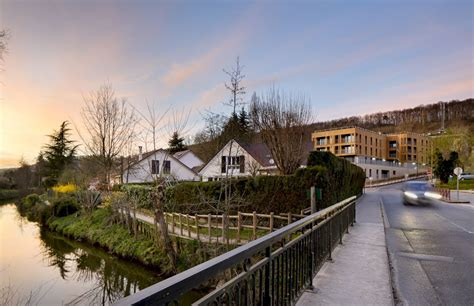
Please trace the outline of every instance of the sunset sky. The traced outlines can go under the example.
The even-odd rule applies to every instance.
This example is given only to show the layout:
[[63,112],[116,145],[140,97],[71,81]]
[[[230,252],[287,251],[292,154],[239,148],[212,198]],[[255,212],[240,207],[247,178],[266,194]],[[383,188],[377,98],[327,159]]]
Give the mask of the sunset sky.
[[65,119],[81,125],[80,111],[84,96],[108,82],[114,87],[118,97],[125,97],[138,109],[145,110],[146,102],[155,103],[157,109],[192,110],[191,121],[194,128],[187,136],[191,136],[202,127],[201,113],[207,109],[228,114],[231,110],[221,104],[229,98],[223,83],[228,79],[221,69],[232,67],[236,56],[240,56],[244,69],[247,102],[254,91],[259,93],[274,85],[286,90],[302,92],[311,98],[315,119],[319,121],[386,110],[397,109],[455,99],[474,97],[473,63],[474,43],[473,1],[355,1],[353,6],[347,1],[279,1],[275,2],[221,1],[0,1],[0,28],[9,30],[8,52],[4,57],[3,70],[0,74],[1,123],[0,144],[0,168],[16,166],[21,156],[32,162],[51,133]]

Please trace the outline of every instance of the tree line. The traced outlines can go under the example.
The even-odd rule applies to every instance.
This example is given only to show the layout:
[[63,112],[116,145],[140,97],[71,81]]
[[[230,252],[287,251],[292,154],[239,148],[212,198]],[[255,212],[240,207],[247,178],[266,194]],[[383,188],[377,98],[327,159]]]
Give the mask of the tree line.
[[408,125],[416,126],[422,128],[421,132],[434,132],[427,129],[433,128],[433,123],[437,124],[437,128],[441,128],[441,123],[443,115],[441,104],[444,104],[444,112],[446,125],[455,121],[465,121],[471,124],[474,122],[474,99],[470,98],[463,100],[454,100],[447,102],[440,102],[426,105],[422,105],[412,108],[369,114],[361,116],[353,116],[329,121],[319,122],[311,124],[311,129],[315,130],[357,125],[358,126],[370,129],[377,128],[388,128],[388,131],[395,131],[399,126],[404,127]]

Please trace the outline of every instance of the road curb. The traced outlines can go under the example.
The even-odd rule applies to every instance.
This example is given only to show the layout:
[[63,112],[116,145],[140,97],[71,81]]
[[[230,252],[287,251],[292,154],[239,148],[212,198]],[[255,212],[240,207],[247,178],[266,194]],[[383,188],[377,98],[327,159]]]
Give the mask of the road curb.
[[388,244],[386,232],[386,228],[390,228],[389,220],[385,211],[383,200],[381,195],[380,198],[380,207],[384,226],[385,244],[386,251],[388,260],[390,280],[390,284],[392,289],[391,294],[392,292],[392,297],[393,305],[405,305],[400,299],[400,290],[397,285],[397,281],[394,279],[395,275],[393,272],[394,271],[393,258],[391,253],[388,248]]

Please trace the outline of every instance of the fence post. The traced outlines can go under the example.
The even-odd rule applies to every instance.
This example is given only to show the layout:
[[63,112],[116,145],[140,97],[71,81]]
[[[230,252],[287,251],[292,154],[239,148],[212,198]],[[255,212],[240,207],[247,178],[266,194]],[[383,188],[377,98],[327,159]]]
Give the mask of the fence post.
[[183,226],[182,215],[183,214],[179,213],[179,217],[180,231],[181,236],[183,236]]
[[288,224],[291,224],[292,222],[292,213],[290,212],[288,212]]
[[174,217],[174,213],[171,213],[172,230],[172,233],[175,234],[175,226]]
[[315,186],[312,186],[311,189],[311,193],[310,191],[311,197],[311,214],[315,213],[316,211],[316,190]]
[[190,224],[189,219],[189,215],[186,215],[187,229],[188,233],[188,237],[191,237]]
[[274,231],[273,230],[274,224],[274,214],[272,211],[270,214],[270,222],[269,226],[270,228],[270,232]]
[[208,228],[209,244],[211,241],[211,223],[212,219],[211,214],[208,214]]
[[196,229],[197,240],[200,241],[199,228],[199,224],[198,217],[199,216],[195,215],[195,219]]
[[224,243],[226,236],[225,226],[226,222],[225,221],[226,215],[227,214],[223,213],[222,218],[222,242]]
[[240,243],[241,226],[241,215],[240,210],[237,214],[237,242]]
[[254,211],[253,214],[253,238],[255,241],[256,237],[256,232],[257,222],[257,218],[256,211]]

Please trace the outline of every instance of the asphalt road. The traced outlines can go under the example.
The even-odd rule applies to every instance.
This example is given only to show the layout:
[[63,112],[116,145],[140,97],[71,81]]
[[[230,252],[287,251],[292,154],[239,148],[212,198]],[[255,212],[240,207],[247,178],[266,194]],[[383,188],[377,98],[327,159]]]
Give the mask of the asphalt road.
[[392,285],[395,289],[394,294],[396,302],[408,305],[474,305],[474,206],[450,204],[439,202],[426,206],[406,206],[402,204],[400,185],[392,185],[379,188],[369,192],[370,196],[378,196],[381,200],[384,219],[386,239],[391,265]]

